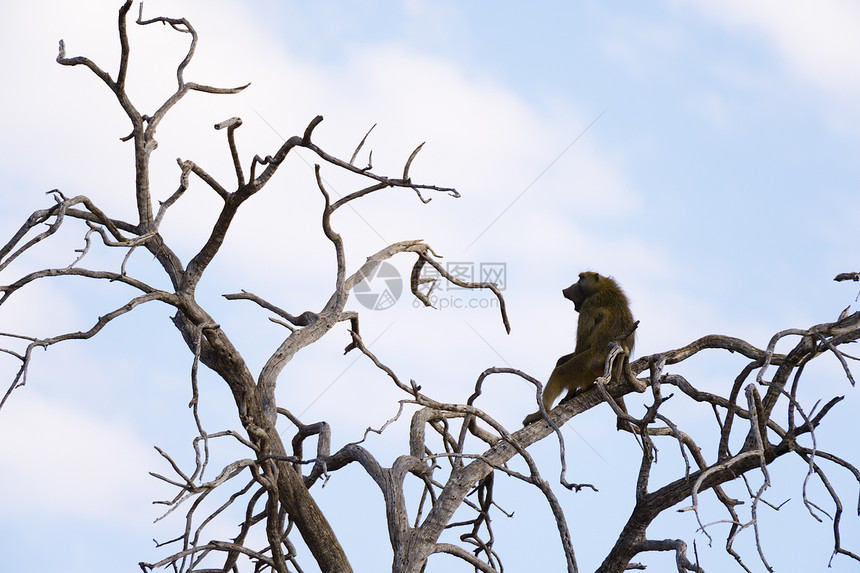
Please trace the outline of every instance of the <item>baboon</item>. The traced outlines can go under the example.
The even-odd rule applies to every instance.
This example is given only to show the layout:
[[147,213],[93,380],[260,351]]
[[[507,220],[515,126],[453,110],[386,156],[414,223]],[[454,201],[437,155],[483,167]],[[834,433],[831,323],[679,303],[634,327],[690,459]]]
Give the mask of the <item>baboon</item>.
[[[621,343],[628,352],[632,352],[634,341],[632,329],[634,322],[627,297],[616,282],[611,278],[592,272],[582,272],[577,282],[562,291],[563,295],[574,303],[575,310],[579,313],[575,351],[559,358],[543,391],[542,403],[548,413],[553,403],[563,389],[567,390],[565,400],[573,397],[576,392],[584,390],[594,384],[596,378],[603,374],[610,343],[617,341],[627,332],[631,332]],[[613,371],[613,379],[618,379],[628,363],[628,357],[616,362]],[[526,417],[524,425],[543,418],[539,411]]]

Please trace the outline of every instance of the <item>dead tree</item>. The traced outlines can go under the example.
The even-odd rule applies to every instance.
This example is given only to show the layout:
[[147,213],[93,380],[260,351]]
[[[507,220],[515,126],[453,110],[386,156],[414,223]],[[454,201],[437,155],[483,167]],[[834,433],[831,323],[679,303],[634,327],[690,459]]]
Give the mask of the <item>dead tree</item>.
[[[363,343],[357,313],[344,309],[353,287],[385,260],[400,255],[415,257],[410,283],[414,297],[429,306],[428,283],[443,279],[469,289],[490,289],[499,299],[503,325],[509,330],[503,299],[495,283],[466,283],[448,274],[429,245],[417,240],[396,242],[371,255],[350,272],[343,241],[330,220],[338,208],[388,187],[409,190],[425,203],[430,192],[458,196],[454,189],[412,182],[408,171],[421,146],[410,155],[400,177],[387,177],[354,163],[363,139],[349,161],[333,156],[312,141],[322,117],[313,118],[301,136],[292,136],[270,155],[255,155],[246,171],[233,135],[242,120],[233,117],[214,126],[225,131],[236,178],[227,186],[191,160],[178,160],[179,182],[176,191],[156,207],[150,187],[150,156],[157,145],[156,130],[166,115],[189,91],[232,95],[245,87],[223,89],[187,81],[183,74],[194,53],[198,35],[186,19],[138,16],[136,25],[164,24],[189,37],[189,52],[177,67],[177,89],[151,116],[140,112],[125,89],[130,50],[126,27],[132,1],[128,0],[119,11],[120,64],[114,77],[86,57],[68,57],[62,40],[57,60],[61,65],[86,67],[112,91],[132,126],[126,139],[134,150],[137,222],[111,217],[86,196],[67,197],[57,188],[50,193],[55,203],[32,214],[0,251],[0,272],[65,226],[80,224],[87,244],[68,267],[37,269],[0,286],[0,305],[9,304],[13,294],[40,281],[66,276],[125,285],[137,294],[97,319],[89,330],[38,336],[5,332],[2,351],[21,363],[0,404],[1,408],[15,389],[25,384],[34,351],[69,340],[94,338],[112,320],[156,301],[174,309],[173,323],[187,344],[191,357],[192,412],[201,434],[195,439],[196,465],[189,472],[160,450],[177,475],[157,477],[177,487],[168,510],[186,506],[186,529],[166,546],[169,554],[156,563],[140,563],[144,572],[168,566],[178,571],[238,571],[241,563],[251,561],[255,570],[301,571],[291,534],[296,529],[322,571],[351,571],[349,560],[337,539],[336,528],[322,513],[309,492],[320,479],[356,462],[379,487],[384,501],[395,573],[420,573],[432,555],[447,552],[481,572],[502,571],[501,552],[493,543],[494,477],[500,471],[540,490],[555,521],[568,571],[578,571],[563,504],[526,448],[549,435],[558,436],[562,466],[559,482],[572,492],[595,486],[567,482],[560,426],[572,417],[606,400],[617,413],[620,424],[640,443],[642,452],[633,511],[599,571],[620,571],[633,566],[637,554],[672,550],[679,571],[703,571],[703,565],[691,560],[681,539],[649,539],[646,532],[655,517],[680,501],[691,500],[686,510],[699,514],[699,496],[712,493],[723,506],[731,526],[725,549],[748,571],[744,560],[733,548],[734,537],[749,528],[757,532],[756,510],[770,481],[769,464],[783,455],[798,455],[808,466],[808,479],[819,479],[832,499],[834,554],[860,561],[860,557],[842,546],[839,530],[844,506],[827,476],[834,467],[860,479],[858,468],[815,441],[815,430],[836,407],[841,397],[810,407],[797,397],[805,365],[825,353],[836,356],[853,386],[843,346],[860,338],[860,313],[842,316],[835,322],[777,333],[766,350],[728,336],[708,336],[680,349],[643,357],[630,364],[633,375],[621,380],[600,377],[595,387],[574,397],[529,426],[512,432],[476,405],[490,377],[512,374],[533,385],[537,398],[542,383],[525,373],[511,368],[489,368],[478,377],[473,394],[463,403],[443,403],[428,397],[414,381],[405,382]],[[325,203],[320,215],[322,231],[334,250],[337,268],[334,289],[319,308],[294,314],[250,292],[225,295],[227,299],[249,301],[274,314],[288,332],[256,378],[229,336],[200,304],[195,291],[220,248],[239,208],[267,184],[296,148],[316,154],[316,183]],[[362,443],[352,443],[332,452],[328,422],[305,423],[277,402],[276,383],[290,358],[343,322],[351,339],[345,351],[361,353],[403,392],[399,416],[410,407],[409,450],[385,468]],[[161,221],[194,181],[199,180],[221,199],[220,213],[202,248],[184,263],[159,232]],[[749,360],[725,397],[704,391],[666,368],[705,350],[729,351]],[[206,433],[199,424],[197,373],[199,362],[215,372],[230,387],[243,432]],[[707,460],[695,440],[664,413],[667,386],[676,391],[673,399],[709,403],[715,414],[717,455]],[[659,440],[677,443],[686,462],[675,481],[652,491],[648,480]],[[214,478],[205,472],[209,443],[221,439],[233,439],[246,448],[249,456],[226,465]],[[171,286],[163,290],[126,272],[126,262],[143,251],[156,259]],[[364,178],[366,185],[333,202],[324,184],[322,168],[343,170]],[[82,266],[93,239],[125,253],[121,268],[96,270]],[[229,540],[214,540],[204,533],[230,507],[243,506],[245,518]],[[737,510],[742,501],[728,497],[721,486],[755,473],[762,475],[760,488],[751,490],[745,518]],[[645,391],[650,403],[641,418],[629,415],[615,403],[619,395]],[[425,484],[415,517],[408,519],[404,479],[411,474]],[[288,446],[274,425],[279,416],[287,417],[297,429]],[[774,353],[777,341],[796,336],[799,343],[787,354]],[[445,529],[463,530],[459,544],[439,542]],[[212,496],[224,502],[205,516],[200,502]],[[816,520],[825,512],[803,492],[805,503]],[[311,436],[318,438],[316,452],[306,457],[302,444]],[[473,512],[470,520],[451,521],[458,508]],[[522,474],[507,464],[517,456],[529,470]],[[605,373],[620,356],[618,349],[608,358]],[[426,278],[426,268],[434,268],[437,279]]]

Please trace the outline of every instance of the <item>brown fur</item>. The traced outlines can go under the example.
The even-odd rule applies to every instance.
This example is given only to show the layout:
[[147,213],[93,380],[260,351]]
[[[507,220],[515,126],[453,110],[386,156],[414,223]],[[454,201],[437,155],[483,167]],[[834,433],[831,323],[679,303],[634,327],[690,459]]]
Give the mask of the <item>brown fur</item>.
[[[584,272],[579,275],[579,281],[562,291],[564,296],[573,302],[579,314],[575,352],[560,357],[544,389],[542,400],[544,408],[549,412],[553,403],[563,390],[567,390],[566,400],[576,393],[591,387],[597,378],[603,374],[610,343],[618,341],[625,332],[631,329],[634,323],[628,299],[617,283],[611,278],[592,272]],[[613,370],[613,379],[618,379],[628,361],[626,356],[623,361],[617,361]],[[629,353],[633,350],[634,336],[632,332],[621,343]],[[524,421],[525,425],[542,418],[539,412],[528,416]]]

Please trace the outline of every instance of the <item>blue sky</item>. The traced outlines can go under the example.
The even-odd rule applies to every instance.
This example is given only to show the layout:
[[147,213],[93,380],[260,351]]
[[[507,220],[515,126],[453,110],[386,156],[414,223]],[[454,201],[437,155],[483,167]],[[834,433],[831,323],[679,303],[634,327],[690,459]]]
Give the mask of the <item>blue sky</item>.
[[[412,167],[413,179],[459,189],[462,199],[440,195],[424,206],[409,193],[385,192],[341,213],[335,223],[346,238],[352,269],[388,242],[422,237],[450,262],[505,263],[512,332],[507,336],[484,296],[442,291],[439,311],[419,310],[404,296],[391,310],[362,312],[362,331],[378,356],[440,400],[465,401],[478,374],[488,366],[513,366],[545,379],[558,356],[571,351],[576,314],[558,292],[586,268],[615,276],[629,294],[639,326],[636,355],[676,348],[710,332],[737,336],[763,348],[774,332],[831,321],[857,296],[856,285],[832,282],[836,273],[858,270],[854,235],[860,216],[860,111],[860,8],[843,1],[802,2],[677,0],[652,3],[590,2],[315,2],[147,1],[144,15],[185,16],[201,36],[187,79],[222,86],[253,84],[240,96],[190,95],[161,126],[153,170],[154,193],[162,200],[177,188],[176,156],[193,160],[227,182],[233,174],[224,139],[211,125],[238,114],[245,123],[237,133],[243,160],[269,153],[320,113],[326,118],[314,134],[321,147],[346,158],[371,124],[374,167],[396,174],[416,144],[427,142]],[[189,462],[194,427],[188,411],[190,359],[162,309],[153,306],[110,326],[98,340],[55,348],[35,360],[27,387],[18,391],[0,414],[0,551],[10,572],[52,567],[70,571],[125,571],[157,556],[150,540],[171,538],[181,525],[174,516],[155,526],[151,501],[171,495],[146,472],[168,472],[152,448],[154,444]],[[130,148],[118,141],[129,129],[118,107],[94,75],[54,63],[60,37],[71,55],[87,55],[114,74],[118,55],[114,16],[120,2],[7,2],[0,10],[0,47],[7,57],[0,123],[0,229],[9,238],[29,213],[50,203],[47,189],[86,195],[117,216],[132,218]],[[320,202],[309,167],[298,156],[242,215],[200,294],[257,370],[284,334],[251,305],[224,301],[219,294],[247,289],[293,311],[321,308],[333,283],[331,252],[317,230]],[[608,408],[600,406],[566,426],[572,480],[598,484],[601,493],[563,496],[581,570],[595,569],[629,513],[639,453],[630,436],[617,434]],[[335,331],[290,363],[279,384],[279,402],[309,421],[331,421],[336,445],[353,441],[394,414],[399,396],[371,367],[342,352],[347,332]],[[823,569],[830,554],[829,525],[816,523],[801,506],[802,463],[785,461],[774,467],[770,501],[791,503],[763,517],[766,556],[778,570]],[[20,295],[0,310],[0,332],[15,329],[38,337],[86,326],[128,294],[102,284],[94,294],[81,282],[59,281]],[[359,570],[388,569],[390,552],[378,492],[352,467],[313,493],[333,513],[348,498],[355,515],[336,513],[336,528]],[[536,555],[546,570],[562,567],[551,515],[537,495],[503,482],[496,499],[516,517],[496,521],[507,570],[527,571]],[[150,109],[168,94],[187,39],[163,27],[132,28],[130,87],[141,109]],[[818,443],[857,461],[856,440],[842,436],[859,401],[831,356],[810,372],[807,399],[846,394]],[[217,204],[199,184],[170,213],[161,229],[186,260],[199,245]],[[714,526],[711,550],[690,514],[667,515],[652,532],[695,541],[708,571],[729,570],[722,547],[725,526]],[[484,408],[512,428],[533,408],[531,390],[513,380],[498,380]],[[738,358],[714,353],[677,369],[703,388],[724,391],[744,364]],[[204,422],[210,430],[236,426],[228,393],[204,373]],[[62,248],[39,250],[0,279],[44,265],[69,265],[84,233],[68,229]],[[405,450],[406,425],[396,424],[369,444],[385,461]],[[675,421],[707,435],[711,415],[678,404]],[[538,447],[547,480],[557,475],[555,445],[550,440]],[[667,479],[684,466],[666,443],[659,466]],[[117,256],[95,249],[84,262],[118,266]],[[346,193],[355,180],[329,172],[331,190]],[[154,278],[152,263],[141,253],[132,262],[133,271]],[[846,508],[852,507],[857,484],[840,477]],[[847,517],[843,541],[858,539],[858,522]],[[642,559],[658,571],[671,567],[667,555]],[[854,570],[855,563],[837,557],[833,571]],[[446,571],[453,564],[441,556],[428,570]],[[709,507],[704,520],[723,519],[718,507]],[[473,308],[442,308],[463,301],[478,301]],[[405,276],[412,260],[392,261]],[[0,361],[0,373],[13,373],[16,364]],[[747,563],[762,571],[752,550]],[[809,543],[809,552],[783,549]]]

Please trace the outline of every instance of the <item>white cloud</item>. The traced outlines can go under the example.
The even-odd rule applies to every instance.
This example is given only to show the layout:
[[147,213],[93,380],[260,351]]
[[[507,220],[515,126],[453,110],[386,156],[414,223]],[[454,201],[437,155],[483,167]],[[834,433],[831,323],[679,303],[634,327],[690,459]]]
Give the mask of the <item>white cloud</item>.
[[716,20],[731,28],[746,29],[763,38],[769,43],[792,75],[845,102],[860,93],[860,33],[860,5],[850,0],[823,0],[816,2],[806,2],[802,0],[725,0],[718,2],[699,0],[687,0]]
[[[410,214],[421,213],[420,220],[402,216],[403,202],[365,202],[360,208],[376,231],[357,220],[354,227],[361,240],[351,244],[365,257],[368,246],[380,248],[377,231],[390,241],[419,237],[433,239],[424,229],[449,229],[441,240],[460,245],[474,240],[475,228],[489,225],[559,154],[592,119],[565,102],[544,115],[507,88],[450,60],[418,53],[404,46],[389,43],[355,47],[349,58],[335,63],[299,61],[283,52],[282,40],[262,33],[241,9],[232,2],[219,2],[210,10],[194,13],[182,5],[165,10],[158,2],[147,2],[145,15],[187,15],[201,35],[194,61],[186,71],[186,79],[221,86],[253,82],[245,94],[236,97],[190,94],[159,128],[159,148],[153,156],[153,191],[160,200],[177,189],[176,156],[192,159],[229,185],[233,177],[224,137],[210,128],[213,123],[240,114],[246,122],[237,136],[245,168],[254,154],[268,155],[281,143],[255,111],[286,137],[299,133],[313,116],[321,112],[327,119],[315,132],[320,145],[346,158],[371,123],[379,122],[368,143],[378,171],[397,174],[409,152],[421,141],[428,141],[412,168],[413,177],[424,182],[456,186],[465,196],[457,202],[437,196],[432,206],[422,207],[410,193],[387,192],[385,198],[408,197]],[[116,46],[113,14],[84,22],[81,29],[68,24],[62,11],[40,8],[50,19],[38,41],[47,46],[23,73],[38,82],[35,93],[52,93],[55,106],[31,97],[31,89],[11,94],[20,112],[8,118],[7,133],[23,134],[21,144],[6,160],[37,172],[36,188],[60,186],[71,194],[88,194],[102,207],[134,220],[128,174],[130,146],[116,140],[129,129],[113,98],[94,76],[82,68],[60,68],[54,61],[57,37],[66,37],[69,55],[85,54],[115,74]],[[597,150],[587,134],[557,161],[505,218],[531,210],[558,215],[557,225],[572,225],[569,213],[635,203],[617,163]],[[284,240],[290,229],[318,219],[319,195],[307,176],[311,171],[295,158],[297,173],[306,172],[299,185],[281,174],[265,191],[266,199],[255,198],[245,210],[265,213],[272,224],[261,228],[256,218],[241,216],[226,249],[240,254],[238,264],[252,266],[293,244]],[[174,63],[183,55],[187,38],[163,26],[130,27],[134,59],[129,74],[130,89],[150,108],[173,83]],[[184,243],[183,260],[200,244],[201,228],[214,220],[218,199],[199,181],[171,210],[162,226],[166,236]],[[68,125],[73,131],[73,144],[56,135],[57,125]],[[22,31],[9,30],[9,42],[23,42]],[[517,237],[517,246],[526,247],[537,235]],[[42,148],[49,160],[40,162],[34,151]],[[18,19],[34,18],[21,6]],[[297,259],[306,269],[314,262]]]
[[147,475],[153,460],[152,449],[141,442],[128,427],[101,420],[87,412],[43,398],[35,388],[17,391],[0,415],[0,457],[4,464],[4,471],[0,473],[0,490],[5,492],[3,505],[6,518],[44,513],[59,519],[72,516],[111,522],[127,522],[126,515],[140,515],[143,509],[151,506],[154,480]]

